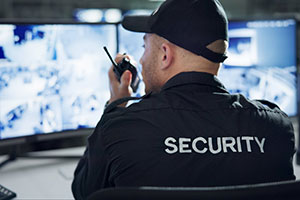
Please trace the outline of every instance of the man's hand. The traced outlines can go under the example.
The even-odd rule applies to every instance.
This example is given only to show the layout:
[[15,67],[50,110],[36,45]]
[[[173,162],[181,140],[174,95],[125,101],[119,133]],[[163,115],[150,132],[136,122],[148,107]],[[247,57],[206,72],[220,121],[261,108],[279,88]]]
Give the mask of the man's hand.
[[[130,87],[132,76],[131,72],[128,70],[125,71],[122,75],[119,82],[113,70],[114,66],[111,66],[108,73],[109,78],[110,90],[111,97],[108,103],[111,103],[116,100],[124,97],[128,97],[131,96],[132,92],[132,90]],[[124,57],[130,59],[129,56],[125,55],[118,54],[115,59],[116,63],[117,63],[121,62]],[[119,105],[125,107],[127,103],[126,103]]]

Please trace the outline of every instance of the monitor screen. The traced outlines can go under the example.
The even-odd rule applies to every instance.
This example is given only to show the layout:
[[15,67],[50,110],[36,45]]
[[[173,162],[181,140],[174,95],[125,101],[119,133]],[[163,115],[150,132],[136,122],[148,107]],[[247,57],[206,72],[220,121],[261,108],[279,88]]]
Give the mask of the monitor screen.
[[234,21],[229,23],[229,40],[228,57],[220,71],[219,77],[226,87],[232,93],[241,93],[251,99],[265,99],[275,103],[290,116],[295,116],[297,112],[297,58],[296,21],[291,19],[281,20]]
[[91,128],[95,127],[102,114],[105,103],[109,98],[108,78],[107,73],[111,64],[103,49],[105,45],[113,55],[117,52],[116,24],[4,24],[0,24],[0,139],[2,140],[27,136],[57,132],[61,132],[63,134],[65,130],[73,130],[83,128]]
[[[270,20],[264,21],[260,20],[252,21],[229,21],[229,39],[228,58],[220,69],[218,76],[230,93],[241,93],[251,99],[264,99],[275,103],[290,116],[297,115],[297,91],[296,78],[297,74],[296,45],[296,21],[292,19],[282,19],[280,20]],[[120,50],[125,51],[132,55],[138,60],[141,56],[143,52],[143,33],[135,33],[124,30],[120,25]]]

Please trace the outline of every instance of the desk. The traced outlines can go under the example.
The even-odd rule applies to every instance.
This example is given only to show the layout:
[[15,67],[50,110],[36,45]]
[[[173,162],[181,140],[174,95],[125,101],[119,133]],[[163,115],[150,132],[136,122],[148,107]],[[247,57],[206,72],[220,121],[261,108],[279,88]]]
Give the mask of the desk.
[[[73,178],[73,173],[78,162],[78,159],[59,159],[53,158],[49,159],[33,158],[18,158],[18,159],[7,164],[0,169],[0,184],[17,193],[17,197],[16,200],[26,199],[30,200],[57,199],[65,200],[70,199],[74,199],[71,190],[71,185]],[[67,155],[74,156],[72,155],[80,156],[83,154],[85,147],[80,147],[78,148],[74,148],[42,152],[38,152],[38,155]],[[4,161],[6,157],[0,156],[0,162]]]

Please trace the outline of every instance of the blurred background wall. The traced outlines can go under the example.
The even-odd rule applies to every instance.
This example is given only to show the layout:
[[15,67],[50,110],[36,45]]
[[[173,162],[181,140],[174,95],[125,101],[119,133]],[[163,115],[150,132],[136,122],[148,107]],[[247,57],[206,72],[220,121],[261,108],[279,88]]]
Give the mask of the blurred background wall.
[[[13,18],[20,19],[18,18],[49,19],[65,19],[72,20],[74,16],[74,11],[79,8],[99,8],[103,9],[110,8],[115,8],[119,9],[123,12],[134,9],[154,9],[162,2],[159,0],[0,0],[0,18],[4,19],[7,18]],[[238,19],[258,17],[273,17],[292,16],[300,18],[300,0],[220,0],[227,12],[230,19]]]

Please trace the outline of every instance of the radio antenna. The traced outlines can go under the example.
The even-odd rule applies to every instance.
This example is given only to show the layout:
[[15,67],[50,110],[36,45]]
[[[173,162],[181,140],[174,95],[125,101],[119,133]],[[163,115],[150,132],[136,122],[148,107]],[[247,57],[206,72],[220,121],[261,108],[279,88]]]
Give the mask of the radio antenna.
[[103,47],[109,58],[114,66],[117,67],[117,65],[115,61],[113,60],[106,47],[105,45],[104,47]]

